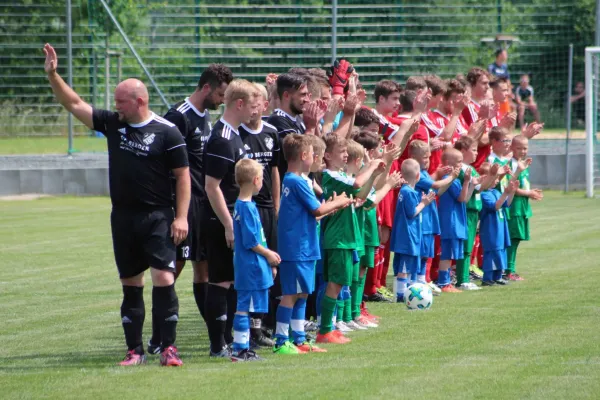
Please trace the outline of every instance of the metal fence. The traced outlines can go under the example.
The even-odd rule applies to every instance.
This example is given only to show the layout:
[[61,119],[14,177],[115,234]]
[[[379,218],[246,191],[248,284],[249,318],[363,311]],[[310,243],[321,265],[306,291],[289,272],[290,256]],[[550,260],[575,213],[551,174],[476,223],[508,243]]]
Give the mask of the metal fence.
[[[509,49],[509,66],[514,83],[521,73],[529,73],[544,120],[552,127],[564,127],[569,43],[575,43],[574,81],[583,79],[582,49],[587,44],[578,27],[581,15],[571,0],[406,0],[270,1],[196,0],[148,1],[113,0],[108,4],[168,101],[174,103],[192,92],[203,68],[212,62],[222,62],[230,66],[237,77],[260,81],[270,72],[281,73],[291,67],[325,67],[337,56],[350,59],[359,71],[364,88],[370,93],[378,79],[389,78],[403,81],[411,74],[434,73],[447,77],[466,72],[473,65],[485,67],[492,62],[495,48],[481,41],[501,33],[516,36],[521,40]],[[66,77],[67,55],[66,0],[20,0],[0,5],[0,137],[68,135],[66,114],[53,98],[44,75],[42,46],[46,42],[53,44],[59,53],[59,72]],[[114,87],[121,78],[136,76],[148,81],[139,64],[98,1],[90,0],[71,0],[72,28],[73,84],[76,91],[87,101],[98,107],[111,107]],[[152,107],[158,114],[167,111],[156,92],[151,90]],[[93,134],[76,121],[73,132],[78,137]]]

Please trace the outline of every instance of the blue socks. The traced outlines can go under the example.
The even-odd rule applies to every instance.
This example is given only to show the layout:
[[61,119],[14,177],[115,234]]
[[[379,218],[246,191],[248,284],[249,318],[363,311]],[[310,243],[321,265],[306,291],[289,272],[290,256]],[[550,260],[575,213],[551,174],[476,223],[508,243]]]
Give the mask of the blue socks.
[[439,270],[438,275],[438,286],[443,287],[441,286],[446,286],[450,284],[450,272],[449,270],[443,271],[444,270]]
[[502,270],[494,270],[493,273],[493,279],[494,281],[499,280],[502,278]]
[[242,350],[249,349],[249,315],[241,315],[236,313],[234,317],[233,327],[234,331],[233,340],[233,352],[238,355]]
[[404,300],[404,290],[406,289],[407,285],[407,280],[406,278],[402,278],[396,277],[396,296],[397,302],[403,302]]
[[304,327],[306,308],[307,299],[303,298],[298,298],[294,306],[291,316],[291,326],[293,341],[295,344],[300,345],[306,341],[306,337]]
[[290,339],[288,335],[289,330],[290,322],[292,318],[293,309],[291,308],[285,307],[280,304],[277,309],[276,316],[276,331],[275,335],[276,341],[276,345],[280,346]]

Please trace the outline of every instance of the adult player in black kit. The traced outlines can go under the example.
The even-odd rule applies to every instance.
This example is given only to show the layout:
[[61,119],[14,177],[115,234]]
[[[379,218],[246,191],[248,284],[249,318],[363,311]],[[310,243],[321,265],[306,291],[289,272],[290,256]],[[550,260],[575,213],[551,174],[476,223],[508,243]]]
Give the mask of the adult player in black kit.
[[[128,79],[120,83],[115,90],[116,112],[94,109],[80,98],[62,79],[56,71],[58,59],[55,50],[47,43],[44,48],[46,56],[45,69],[53,91],[59,102],[78,119],[90,128],[101,132],[106,136],[108,145],[110,194],[112,203],[111,222],[115,260],[121,280],[123,292],[121,315],[128,351],[122,365],[137,365],[145,362],[142,336],[145,308],[143,296],[144,273],[150,266],[153,285],[152,298],[153,306],[159,319],[162,339],[160,365],[177,366],[183,365],[174,346],[179,306],[174,286],[175,258],[175,246],[184,240],[188,231],[187,215],[191,188],[187,154],[183,138],[175,126],[149,110],[147,89],[140,80]],[[171,173],[176,177],[177,215],[173,214],[172,201]]]
[[[301,119],[301,115],[305,106],[309,101],[309,94],[307,86],[307,78],[300,75],[286,73],[278,76],[276,83],[277,92],[280,102],[280,107],[274,110],[273,114],[268,118],[267,122],[277,128],[279,136],[280,142],[289,134],[295,133],[297,134],[314,133],[314,127],[312,132],[306,132],[306,127]],[[287,163],[284,157],[280,157],[279,170],[280,176],[284,176],[287,170]]]
[[[202,160],[205,143],[208,139],[212,128],[210,116],[208,110],[216,110],[223,102],[224,94],[228,85],[234,79],[231,70],[223,64],[211,64],[202,73],[195,91],[183,101],[176,104],[165,114],[164,118],[175,124],[183,136],[185,141],[189,159],[192,188],[192,193],[188,217],[189,232],[187,238],[177,247],[176,280],[184,267],[186,260],[191,260],[193,267],[193,291],[196,304],[203,319],[208,283],[208,270],[204,240],[201,234],[202,225],[201,218],[202,205],[206,198],[202,165]],[[148,345],[148,353],[157,353],[160,347],[160,330],[153,315],[153,333]]]
[[[280,153],[280,145],[278,131],[274,126],[262,120],[261,115],[268,107],[268,95],[265,87],[255,83],[260,95],[257,114],[247,123],[240,126],[239,131],[248,158],[255,159],[263,166],[263,184],[259,193],[253,198],[257,207],[266,239],[267,245],[270,250],[277,251],[277,217],[280,200],[281,181],[278,168]],[[251,344],[260,347],[274,347],[274,342],[263,334],[261,327],[262,323],[262,315],[251,314],[250,324]],[[273,298],[281,295],[280,288],[271,287],[271,297],[273,303]],[[275,280],[277,271],[276,267],[272,267]]]
[[236,307],[236,294],[232,286],[234,279],[233,256],[233,246],[234,240],[232,214],[239,191],[239,187],[235,181],[235,163],[247,156],[238,129],[242,123],[248,123],[258,112],[258,94],[256,86],[245,80],[238,79],[231,82],[225,93],[225,110],[223,115],[213,128],[205,147],[203,162],[207,200],[205,210],[206,243],[209,279],[205,310],[206,321],[210,340],[210,356],[228,358],[231,354],[227,345],[233,342],[232,332],[233,318]]

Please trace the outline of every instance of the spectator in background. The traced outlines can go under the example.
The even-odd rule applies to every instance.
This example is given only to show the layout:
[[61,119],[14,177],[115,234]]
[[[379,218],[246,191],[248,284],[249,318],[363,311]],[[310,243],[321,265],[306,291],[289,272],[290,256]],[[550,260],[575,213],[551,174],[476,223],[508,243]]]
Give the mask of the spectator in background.
[[537,105],[534,100],[534,92],[533,88],[529,84],[529,76],[526,74],[521,76],[520,81],[520,85],[516,88],[515,93],[515,99],[517,103],[518,107],[518,120],[521,127],[525,126],[524,125],[524,119],[525,111],[528,110],[532,113],[534,117],[536,122],[540,122],[540,117]]
[[570,98],[570,102],[572,103],[572,113],[576,126],[580,127],[585,125],[585,88],[583,82],[577,82],[575,86],[574,93]]
[[507,61],[508,57],[507,50],[503,49],[498,49],[495,53],[495,61],[488,66],[488,72],[493,75],[497,77],[506,79],[510,81],[510,75],[508,71]]

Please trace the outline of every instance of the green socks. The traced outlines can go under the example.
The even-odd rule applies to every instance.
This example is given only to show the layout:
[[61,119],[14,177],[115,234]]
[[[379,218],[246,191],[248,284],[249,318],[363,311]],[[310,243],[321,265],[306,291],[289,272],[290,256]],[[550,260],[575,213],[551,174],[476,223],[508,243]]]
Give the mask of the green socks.
[[511,273],[511,274],[516,272],[516,258],[517,250],[521,240],[519,239],[511,239],[511,246],[507,248],[507,273]]
[[366,278],[366,274],[361,277],[360,276],[358,281],[353,281],[351,286],[352,300],[352,320],[360,316],[360,305],[362,301],[364,290]]
[[464,253],[464,258],[460,259],[461,260],[456,260],[456,269],[457,287],[464,283],[468,283],[470,280],[469,272],[470,268],[470,263],[471,253]]
[[322,309],[321,312],[321,324],[319,334],[325,334],[331,332],[333,329],[332,322],[333,316],[336,306],[337,300],[327,296],[328,295],[324,295],[321,304]]

